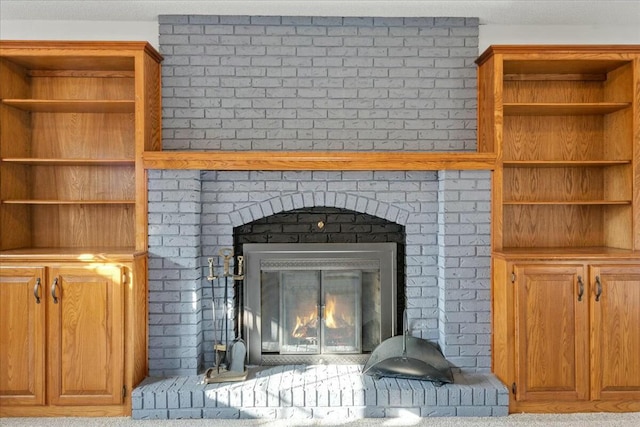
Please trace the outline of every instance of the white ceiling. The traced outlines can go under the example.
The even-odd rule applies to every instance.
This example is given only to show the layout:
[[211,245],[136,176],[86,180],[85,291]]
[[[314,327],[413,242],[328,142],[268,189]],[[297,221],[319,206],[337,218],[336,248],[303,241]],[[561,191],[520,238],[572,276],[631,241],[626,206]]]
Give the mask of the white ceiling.
[[417,16],[478,17],[481,24],[504,25],[573,25],[640,26],[640,0],[606,0],[592,1],[570,0],[497,0],[493,1],[475,0],[265,0],[238,0],[232,1],[202,0],[0,0],[0,20],[73,20],[96,21],[156,21],[158,15],[271,15],[294,16]]

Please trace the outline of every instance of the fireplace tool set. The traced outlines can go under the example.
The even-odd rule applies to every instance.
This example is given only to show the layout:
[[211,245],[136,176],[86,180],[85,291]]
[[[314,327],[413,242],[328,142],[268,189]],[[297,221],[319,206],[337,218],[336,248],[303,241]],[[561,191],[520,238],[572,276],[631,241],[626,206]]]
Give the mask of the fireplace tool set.
[[[241,284],[244,280],[244,256],[237,256],[235,266],[238,273],[234,275],[230,263],[234,255],[232,248],[223,248],[218,252],[223,265],[222,275],[214,275],[214,258],[208,258],[209,273],[206,279],[211,283],[213,320],[216,337],[214,344],[215,367],[208,368],[204,376],[204,383],[216,383],[242,381],[246,379],[248,374],[245,364],[247,348],[239,334],[242,330],[241,315],[239,319],[237,333],[233,342],[229,343],[228,312],[229,280],[236,287],[236,297],[242,298]],[[371,354],[362,372],[375,378],[386,377],[427,380],[438,386],[453,382],[453,378],[449,363],[437,346],[423,339],[411,336],[409,332],[407,309],[403,313],[403,334],[390,337],[378,344]],[[215,281],[220,285],[224,278],[224,303],[218,308],[223,310],[222,328],[216,328],[217,320],[215,302]],[[223,331],[218,342],[217,335],[219,330]]]
[[215,290],[214,281],[224,278],[223,328],[224,342],[215,340],[214,346],[215,362],[216,367],[208,368],[204,376],[204,383],[213,383],[243,381],[247,376],[248,371],[245,366],[246,346],[241,337],[237,336],[232,343],[229,343],[228,322],[228,311],[227,309],[228,299],[229,277],[235,282],[244,280],[244,260],[243,256],[237,256],[237,274],[233,274],[230,267],[230,261],[233,256],[233,250],[230,248],[224,248],[219,250],[219,255],[223,261],[223,272],[222,276],[218,276],[214,275],[213,258],[208,258],[209,273],[206,279],[211,283],[212,297],[212,316],[214,324],[216,324],[215,299]]

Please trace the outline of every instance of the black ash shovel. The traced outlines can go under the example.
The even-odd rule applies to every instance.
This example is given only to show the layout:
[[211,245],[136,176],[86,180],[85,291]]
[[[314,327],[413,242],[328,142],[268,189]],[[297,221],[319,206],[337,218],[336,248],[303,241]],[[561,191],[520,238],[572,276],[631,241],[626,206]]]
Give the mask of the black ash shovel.
[[424,380],[433,382],[437,387],[447,383],[453,383],[453,377],[449,363],[435,345],[423,339],[415,337],[409,335],[406,309],[404,315],[404,334],[389,338],[378,345],[371,354],[363,369],[363,373],[377,378],[384,377]]

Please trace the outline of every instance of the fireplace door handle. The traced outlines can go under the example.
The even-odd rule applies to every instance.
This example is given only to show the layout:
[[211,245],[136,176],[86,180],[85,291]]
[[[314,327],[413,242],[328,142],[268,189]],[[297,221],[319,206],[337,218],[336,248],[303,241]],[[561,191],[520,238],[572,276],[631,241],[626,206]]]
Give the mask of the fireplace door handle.
[[320,307],[319,305],[319,313],[318,315],[320,319],[324,319],[325,317],[326,310],[326,306],[325,305],[321,305]]
[[579,302],[582,301],[582,298],[584,294],[584,283],[581,276],[578,276],[578,299]]

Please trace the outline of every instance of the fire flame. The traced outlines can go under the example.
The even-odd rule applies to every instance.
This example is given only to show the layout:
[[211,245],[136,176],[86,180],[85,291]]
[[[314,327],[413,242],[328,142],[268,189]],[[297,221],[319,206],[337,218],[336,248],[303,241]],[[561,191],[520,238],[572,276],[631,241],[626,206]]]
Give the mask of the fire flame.
[[326,328],[335,329],[347,327],[354,325],[354,318],[350,315],[343,309],[338,312],[337,306],[339,305],[336,296],[326,295],[325,307],[324,320]]
[[[336,296],[326,295],[324,311],[323,315],[325,328],[334,329],[353,328],[355,321],[354,317],[343,307],[344,303],[341,304],[339,300]],[[296,322],[291,334],[292,338],[305,339],[315,335],[317,326],[318,318],[317,307],[309,310],[306,315],[302,314],[296,316]]]
[[296,316],[296,323],[294,327],[291,335],[295,338],[306,338],[308,334],[308,330],[311,328],[315,328],[317,324],[317,311],[314,309],[306,315]]

